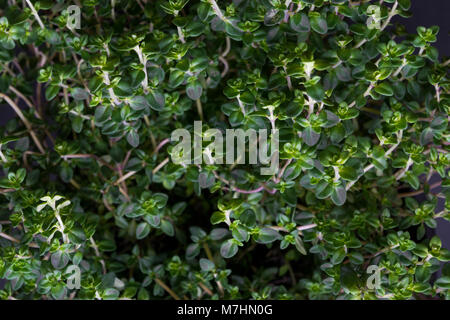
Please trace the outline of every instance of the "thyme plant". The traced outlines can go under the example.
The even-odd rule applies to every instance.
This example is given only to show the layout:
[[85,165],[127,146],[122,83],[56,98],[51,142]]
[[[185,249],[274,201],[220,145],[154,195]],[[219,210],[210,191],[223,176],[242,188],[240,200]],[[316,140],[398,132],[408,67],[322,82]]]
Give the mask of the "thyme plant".
[[[0,183],[0,277],[6,281],[0,293],[1,299],[394,299],[450,298],[450,253],[436,236],[426,236],[426,229],[435,229],[439,218],[449,219],[449,62],[433,47],[439,27],[420,27],[412,35],[391,21],[394,16],[409,17],[410,0],[353,1],[347,0],[176,0],[162,1],[140,0],[0,0],[0,97],[3,110],[10,107],[17,115],[0,128],[0,159],[3,173]],[[274,175],[260,175],[260,164],[176,164],[171,160],[176,152],[170,133],[181,128],[193,131],[194,121],[202,121],[203,129],[279,130],[280,166]],[[210,152],[205,138],[202,151]],[[79,276],[79,287],[70,281]]]

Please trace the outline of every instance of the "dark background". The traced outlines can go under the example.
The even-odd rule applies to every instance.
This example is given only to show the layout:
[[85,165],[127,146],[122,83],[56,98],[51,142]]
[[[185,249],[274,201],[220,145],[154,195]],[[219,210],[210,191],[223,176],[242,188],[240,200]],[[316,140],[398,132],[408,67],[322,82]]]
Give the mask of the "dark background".
[[[412,12],[413,16],[407,19],[397,16],[393,18],[393,23],[400,23],[404,25],[409,33],[416,33],[416,28],[419,26],[430,27],[437,24],[440,28],[437,41],[434,45],[439,51],[439,58],[441,61],[450,56],[450,39],[449,35],[450,29],[450,0],[411,0],[412,5],[410,11]],[[445,248],[450,249],[450,222],[441,218],[437,219],[438,225],[436,233],[440,238]],[[443,210],[444,206],[444,200],[440,198],[438,205],[437,211]],[[433,182],[438,181],[439,177],[434,177]],[[424,197],[417,197],[419,201],[424,199]]]
[[[430,27],[437,24],[440,28],[437,41],[434,45],[439,51],[441,61],[450,56],[450,43],[449,39],[450,25],[450,0],[411,0],[412,4],[410,11],[412,12],[413,16],[407,19],[398,16],[394,17],[393,22],[403,24],[409,33],[415,33],[418,26]],[[441,239],[445,248],[450,249],[450,222],[443,219],[438,219],[438,226],[435,232]],[[15,115],[9,106],[2,104],[0,107],[0,126],[2,126]],[[437,211],[443,210],[443,199],[440,199],[438,206]],[[434,229],[427,233],[430,235],[434,233]],[[424,200],[423,196],[418,198],[419,201]],[[440,177],[434,177],[433,183]],[[0,288],[3,286],[0,280]]]

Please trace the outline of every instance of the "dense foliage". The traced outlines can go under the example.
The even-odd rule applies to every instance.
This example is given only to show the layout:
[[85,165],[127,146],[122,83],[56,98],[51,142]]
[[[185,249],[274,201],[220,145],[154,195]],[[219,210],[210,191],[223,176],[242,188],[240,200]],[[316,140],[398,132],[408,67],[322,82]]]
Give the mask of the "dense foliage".
[[[7,281],[0,293],[1,299],[199,299],[369,299],[450,298],[450,253],[436,236],[426,237],[426,227],[434,229],[438,218],[449,219],[449,131],[447,125],[450,105],[448,64],[433,46],[439,27],[419,27],[416,34],[407,34],[403,26],[393,26],[392,16],[409,17],[410,0],[361,1],[337,0],[236,0],[232,1],[194,0],[153,1],[149,0],[0,0],[0,97],[3,108],[12,108],[17,115],[0,129],[0,156],[4,175],[0,183],[0,277]],[[176,142],[170,141],[171,132],[181,127],[193,131],[194,120],[203,120],[203,128],[279,129],[280,167],[275,176],[260,175],[259,165],[177,165],[171,159]],[[370,265],[380,268],[381,283],[375,289],[368,284]],[[73,265],[81,269],[81,289],[68,285]],[[71,4],[81,8],[80,28],[75,27],[76,11],[67,9]],[[446,204],[437,211],[439,199]],[[415,195],[425,195],[420,203]]]

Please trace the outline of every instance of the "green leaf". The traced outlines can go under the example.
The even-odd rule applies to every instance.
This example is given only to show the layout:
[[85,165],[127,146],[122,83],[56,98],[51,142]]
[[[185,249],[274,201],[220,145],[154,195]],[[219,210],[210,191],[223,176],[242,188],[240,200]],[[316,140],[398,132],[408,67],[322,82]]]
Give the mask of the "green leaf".
[[175,88],[181,85],[183,82],[185,78],[186,73],[184,71],[176,69],[171,69],[170,75],[169,78],[169,83],[170,87]]
[[139,146],[139,135],[137,131],[133,129],[128,133],[126,138],[127,138],[128,143],[135,148]]
[[68,263],[70,259],[68,253],[60,251],[57,251],[51,255],[51,262],[52,266],[56,269],[63,269]]
[[342,179],[349,181],[354,181],[358,179],[358,173],[356,169],[352,167],[346,166],[344,166],[339,169],[339,173]]
[[383,82],[375,87],[375,91],[380,94],[386,96],[393,96],[394,94],[394,92],[392,86],[387,82]]
[[239,218],[241,222],[242,223],[247,226],[250,227],[254,227],[256,224],[256,217],[255,212],[251,209],[247,209],[241,214]]
[[71,243],[82,245],[86,240],[86,235],[83,229],[81,228],[73,228],[69,233],[69,239]]
[[433,129],[429,128],[426,128],[421,132],[420,137],[420,144],[424,146],[432,142],[434,137],[434,133]]
[[265,227],[260,230],[256,238],[256,242],[263,244],[268,244],[273,242],[277,240],[281,240],[282,238],[282,236],[275,230],[271,228]]
[[346,256],[346,252],[345,252],[344,248],[340,248],[336,250],[331,257],[331,258],[330,262],[334,265],[341,264]]
[[103,292],[102,297],[105,300],[115,300],[119,297],[120,293],[117,289],[112,288],[108,288]]
[[217,212],[214,212],[210,219],[210,221],[214,226],[214,224],[218,224],[226,221],[226,217],[225,213],[220,211],[215,211]]
[[316,32],[320,34],[326,34],[328,31],[328,27],[326,19],[322,18],[319,13],[315,12],[311,12],[313,13],[310,13],[310,24],[312,29]]
[[405,10],[409,10],[411,6],[411,1],[409,0],[398,0],[398,3],[401,9]]
[[316,101],[321,101],[324,99],[325,93],[324,89],[323,88],[320,84],[321,83],[317,83],[313,85],[307,85],[306,87],[306,91],[308,95]]
[[156,111],[163,111],[165,106],[165,97],[163,93],[159,91],[155,90],[151,90],[153,91],[150,91],[146,98],[150,108]]
[[233,39],[238,41],[241,40],[242,32],[231,23],[225,23],[225,30],[229,37]]
[[145,97],[141,96],[136,96],[129,100],[130,107],[134,110],[143,110],[148,108],[149,106],[149,104]]
[[211,6],[205,3],[201,3],[197,8],[197,12],[200,19],[205,22],[212,13],[211,8]]
[[240,95],[240,99],[243,103],[247,104],[251,104],[250,105],[255,103],[255,97],[248,91],[246,91],[241,94]]
[[413,173],[409,171],[408,171],[402,179],[406,180],[414,190],[418,190],[420,186],[420,182],[418,177]]
[[161,221],[161,230],[166,234],[169,236],[174,236],[175,232],[174,233],[174,228],[171,222],[167,220],[163,219]]
[[168,201],[168,197],[166,194],[160,193],[154,193],[152,196],[152,198],[155,202],[157,208],[160,209],[165,207]]
[[445,289],[450,289],[450,276],[444,276],[436,280],[435,285],[440,288]]
[[233,238],[239,241],[240,242],[244,242],[248,240],[249,236],[248,232],[243,228],[239,226],[237,226],[234,230],[233,228],[232,234]]
[[350,30],[354,33],[358,35],[364,36],[366,34],[367,30],[367,26],[363,24],[353,24],[350,26]]
[[311,127],[307,127],[302,133],[302,137],[305,143],[309,146],[313,146],[319,141],[320,135],[320,134],[314,131]]
[[230,239],[231,240],[228,240],[221,245],[220,251],[221,255],[225,258],[230,258],[234,256],[237,252],[238,251],[238,247],[236,243],[232,242],[234,241]]
[[63,299],[66,293],[66,288],[64,284],[62,283],[58,283],[51,287],[51,294],[52,298],[56,300],[60,300]]
[[196,243],[192,243],[194,244],[190,244],[186,249],[186,257],[187,259],[191,259],[198,255],[200,252],[200,246]]
[[361,285],[361,282],[356,272],[352,269],[348,267],[344,266],[341,269],[340,276],[340,280],[341,286],[344,290],[346,292],[358,292]]
[[331,197],[332,201],[338,206],[342,206],[345,203],[346,199],[346,189],[343,187],[334,187],[332,192]]
[[49,85],[46,90],[45,93],[45,97],[47,101],[51,101],[52,100],[57,96],[60,91],[60,87],[56,85]]
[[72,123],[72,128],[76,133],[80,133],[82,131],[83,127],[83,118],[77,116],[73,118]]
[[304,247],[303,241],[302,240],[298,234],[295,237],[295,246],[298,251],[302,254],[305,255],[307,255],[307,253]]
[[149,234],[150,230],[150,226],[148,223],[144,222],[141,222],[136,228],[136,238],[139,240],[145,238]]
[[333,189],[332,185],[328,184],[328,182],[324,181],[322,181],[317,185],[316,190],[316,197],[319,199],[325,199],[331,196]]
[[189,82],[186,88],[186,92],[189,98],[195,101],[201,97],[203,90],[203,89],[199,81],[191,81],[193,82]]
[[210,271],[214,270],[215,266],[214,263],[207,259],[202,258],[199,262],[200,264],[201,269],[204,271]]
[[21,168],[17,170],[16,175],[16,179],[17,183],[21,184],[24,180],[26,176],[26,170],[25,168]]
[[310,30],[310,24],[309,19],[307,15],[303,13],[296,13],[289,19],[290,25],[290,26],[294,31],[301,32],[309,32]]

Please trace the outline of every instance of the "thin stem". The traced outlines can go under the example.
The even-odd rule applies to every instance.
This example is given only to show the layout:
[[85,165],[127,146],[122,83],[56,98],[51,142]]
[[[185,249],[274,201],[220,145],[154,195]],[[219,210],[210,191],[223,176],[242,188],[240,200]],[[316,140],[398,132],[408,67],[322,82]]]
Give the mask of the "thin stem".
[[0,232],[0,237],[1,237],[15,243],[19,243],[21,242],[17,239],[9,235],[2,232]]
[[330,68],[334,69],[343,63],[343,61],[341,60],[339,61]]
[[[208,0],[208,1],[212,6],[212,8],[214,12],[219,18],[220,19],[226,23],[231,23],[229,19],[226,18],[223,14],[220,8],[217,4],[215,0]],[[238,30],[238,31],[243,32],[243,30],[237,26],[235,25],[232,26]]]
[[121,183],[132,176],[138,172],[136,171],[131,171],[129,172],[118,179],[114,184],[115,185],[117,185]]
[[287,74],[286,66],[283,67],[286,74],[286,78],[289,91],[290,90],[291,91],[293,90],[292,83],[290,76],[288,75]]
[[269,113],[269,122],[270,120],[272,130],[275,131],[276,129],[276,119],[277,119],[274,114],[273,111],[274,107],[272,106],[271,105],[268,109]]
[[92,158],[100,162],[104,165],[108,167],[112,170],[115,170],[114,167],[101,158],[95,155],[91,154],[73,154],[69,155],[64,155],[60,157],[65,160],[72,159],[79,159]]
[[143,65],[143,71],[145,76],[144,79],[141,84],[142,84],[145,93],[149,92],[148,91],[148,83],[147,64],[147,60],[140,47],[138,46],[137,45],[134,49],[138,56],[141,64]]
[[[108,88],[108,92],[112,100],[114,105],[119,105],[120,103],[119,99],[117,97],[114,92],[112,88]],[[103,75],[105,84],[108,86],[110,86],[109,72],[104,72]]]
[[[387,18],[381,27],[380,32],[384,30],[387,27],[391,20],[394,15],[398,5],[398,2],[396,1],[393,6]],[[367,42],[367,39],[362,39],[358,44],[353,47],[355,49],[360,47],[365,43]]]
[[203,111],[202,104],[200,98],[196,100],[196,102],[197,110],[201,120],[203,121]]
[[156,167],[154,169],[152,172],[154,174],[155,174],[163,167],[169,162],[169,158],[168,157],[166,158]]
[[2,162],[7,163],[8,161],[7,159],[1,150],[2,145],[0,143],[0,157],[2,161]]
[[231,187],[231,188],[233,191],[245,194],[250,194],[257,193],[263,190],[264,190],[264,186],[261,186],[257,188],[252,190],[245,190],[235,187]]
[[447,60],[440,65],[444,67],[450,64],[450,59]]
[[400,180],[406,173],[414,162],[413,162],[411,158],[409,158],[407,162],[406,167],[398,171],[394,176],[396,180]]
[[13,109],[25,125],[28,131],[36,145],[42,154],[44,154],[45,150],[34,132],[31,125],[24,115],[20,109],[10,97],[2,93],[0,93],[0,98],[2,98],[6,100],[6,101]]
[[[414,196],[419,195],[425,192],[425,190],[423,189],[420,190],[406,193],[397,194],[399,198],[410,197]],[[435,183],[431,185],[430,184],[429,191],[430,191],[437,187],[439,187],[442,183],[442,181],[440,181]]]
[[73,179],[72,178],[69,182],[77,189],[81,189],[81,186]]
[[102,266],[103,275],[107,273],[106,268],[105,261],[102,259],[101,258],[100,251],[99,253],[98,247],[93,237],[90,237],[90,241],[95,253],[98,258],[100,258],[100,262]]
[[239,97],[238,95],[236,98],[240,107],[241,110],[244,116],[246,115],[245,108],[242,102]]
[[43,23],[38,14],[38,13],[33,5],[30,0],[26,0],[27,5],[29,6],[31,10],[33,15],[42,29],[45,29],[45,27]]
[[377,256],[381,254],[396,248],[399,246],[398,244],[391,247],[388,247],[380,250],[377,252],[373,254],[366,258],[370,258],[369,259]]
[[[1,232],[0,233],[0,237],[1,237],[15,243],[20,243],[20,240],[17,239],[5,233]],[[39,245],[33,242],[31,242],[27,245],[31,248],[39,248]]]
[[397,7],[398,7],[398,2],[396,1],[393,6],[392,9],[389,14],[388,17],[383,24],[380,31],[382,31],[387,27],[391,20],[394,15],[395,15]]
[[278,176],[273,179],[273,180],[275,183],[279,183],[280,182],[283,175],[287,167],[293,160],[294,159],[290,159],[288,160],[287,160],[279,173]]
[[433,218],[436,219],[448,214],[448,210],[443,210],[439,212],[434,215]]
[[315,102],[312,98],[308,96],[308,114],[306,118],[309,119],[309,118],[314,111],[314,106]]
[[359,109],[376,115],[380,115],[380,111],[372,108],[366,107],[362,107]]
[[214,176],[221,181],[230,186],[230,187],[223,187],[224,190],[232,190],[230,191],[246,194],[250,194],[259,192],[263,190],[265,190],[272,194],[276,193],[277,190],[272,190],[268,189],[263,185],[255,189],[251,190],[245,190],[232,186],[231,186],[231,182],[225,179],[219,175],[218,174],[216,171],[213,171]]
[[111,0],[111,16],[114,22],[116,20],[115,9],[115,0]]
[[[363,95],[365,97],[367,97],[370,93],[374,86],[372,82],[371,82],[369,86]],[[350,108],[356,105],[356,101],[353,101],[348,107]]]
[[333,166],[335,176],[333,180],[335,182],[339,181],[340,177],[339,168],[337,166]]
[[287,23],[289,19],[290,15],[291,10],[292,12],[293,7],[293,3],[291,3],[291,0],[286,0],[285,5],[287,9],[287,11],[286,9],[284,13],[285,15],[283,21],[285,23]]
[[176,300],[180,300],[180,299],[175,292],[174,292],[160,279],[156,277],[154,278],[155,282],[163,288],[170,296]]
[[225,77],[226,73],[227,74],[229,70],[229,65],[227,61],[223,56],[219,56],[219,60],[224,64],[224,69],[221,74],[221,78]]
[[205,250],[206,254],[208,258],[211,262],[214,262],[214,259],[210,249],[207,243],[205,242],[203,243],[203,247]]
[[316,224],[312,223],[314,224],[310,224],[302,226],[297,227],[297,230],[300,231],[311,229],[316,227],[318,225]]
[[224,15],[223,15],[221,10],[217,4],[215,0],[208,0],[208,1],[212,6],[213,10],[215,13],[219,18],[220,19],[225,22],[228,22],[228,18],[227,20]]
[[[317,224],[313,223],[314,224],[302,225],[304,226],[299,226],[296,228],[300,233],[300,231],[307,230],[317,227]],[[288,232],[288,230],[286,228],[278,226],[270,226],[270,228],[275,230],[284,232]]]
[[440,103],[440,89],[437,83],[436,85],[435,83],[434,88],[435,86],[436,96],[437,102]]
[[[128,194],[128,190],[126,184],[123,182],[122,182],[119,187],[119,191],[123,194],[128,201],[130,201],[129,195]],[[119,181],[122,177],[123,179],[123,174],[121,165],[117,164],[117,169],[119,176]]]
[[[403,130],[400,130],[397,135],[397,140],[399,141],[386,151],[385,156],[387,156],[391,154],[399,145],[401,142],[401,141],[403,134]],[[364,173],[365,173],[372,169],[375,166],[372,164],[370,164],[363,169]],[[347,184],[346,188],[347,192],[358,180],[354,180],[356,181],[352,181],[348,184]]]
[[65,227],[61,218],[58,211],[55,211],[55,216],[58,222],[59,226],[59,230],[61,233],[62,234],[64,243],[69,243],[69,241],[68,237],[65,233]]
[[406,66],[407,62],[405,57],[404,56],[402,63],[394,73],[393,76],[395,77],[400,73],[404,66]]
[[198,283],[201,288],[209,295],[212,296],[213,294],[213,292],[201,282]]
[[158,153],[161,148],[165,145],[171,141],[169,140],[171,139],[167,138],[162,141],[160,143],[155,149],[153,153],[156,154]]
[[32,108],[35,112],[35,114],[38,119],[42,119],[42,118],[35,107],[34,106],[27,97],[24,96],[21,92],[11,85],[10,84],[9,89],[26,103],[31,110]]
[[231,48],[231,42],[229,37],[227,35],[226,40],[226,47],[224,51],[221,55],[222,58],[226,57],[226,56],[229,52]]
[[[141,9],[144,11],[145,9],[144,5],[139,1],[141,0],[137,0],[137,2]],[[144,3],[146,3],[146,0],[144,0]]]
[[74,110],[70,110],[69,113],[70,113],[77,116],[83,118],[81,119],[90,120],[92,119],[88,116],[78,113]]
[[178,35],[180,40],[183,44],[187,42],[185,41],[182,29],[179,27],[177,27],[177,29]]

